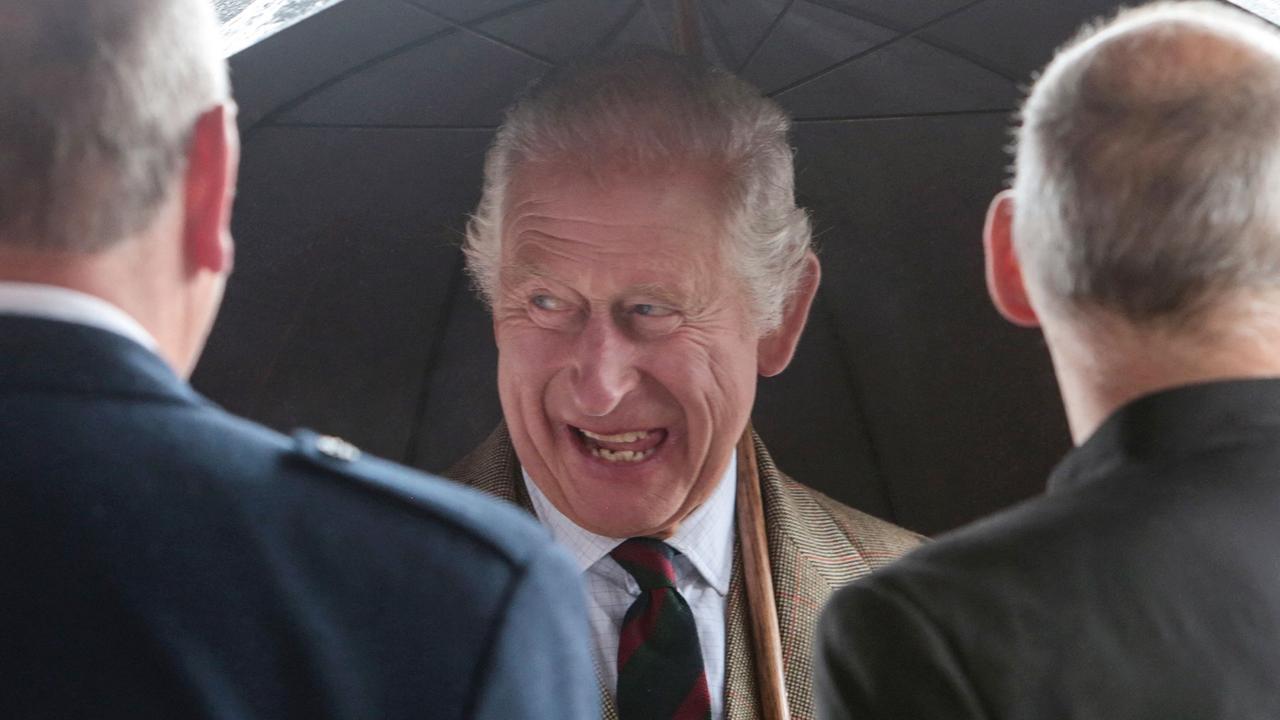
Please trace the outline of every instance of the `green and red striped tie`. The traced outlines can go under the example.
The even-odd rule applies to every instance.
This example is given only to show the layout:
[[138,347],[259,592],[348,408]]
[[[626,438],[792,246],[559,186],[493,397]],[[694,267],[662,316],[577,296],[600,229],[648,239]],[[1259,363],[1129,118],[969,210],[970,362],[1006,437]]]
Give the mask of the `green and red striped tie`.
[[650,538],[632,538],[615,548],[610,554],[639,584],[641,592],[626,613],[622,624],[618,653],[617,702],[620,720],[707,720],[710,716],[710,699],[694,617],[688,603],[677,591],[672,560],[676,551],[664,542]]

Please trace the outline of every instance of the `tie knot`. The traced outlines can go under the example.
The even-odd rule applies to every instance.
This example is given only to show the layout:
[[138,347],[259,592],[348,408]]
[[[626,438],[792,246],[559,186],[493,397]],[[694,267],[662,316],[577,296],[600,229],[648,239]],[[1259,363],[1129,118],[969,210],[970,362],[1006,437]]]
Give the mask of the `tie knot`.
[[642,591],[675,587],[675,571],[672,562],[676,552],[672,547],[657,539],[641,537],[629,539],[615,548],[610,554],[638,583]]

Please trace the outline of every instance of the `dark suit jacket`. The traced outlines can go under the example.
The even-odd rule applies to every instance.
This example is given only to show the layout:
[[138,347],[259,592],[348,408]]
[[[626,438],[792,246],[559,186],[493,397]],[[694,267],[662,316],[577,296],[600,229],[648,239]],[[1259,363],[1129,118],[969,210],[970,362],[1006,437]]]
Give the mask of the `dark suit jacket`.
[[822,617],[819,641],[819,701],[825,718],[946,718],[1162,720],[1280,719],[1280,379],[1202,384],[1158,393],[1123,407],[1054,471],[1047,495],[951,535],[904,558],[896,565],[838,593]]
[[80,325],[0,315],[0,698],[0,718],[585,718],[599,715],[577,573],[543,530],[520,513],[476,493],[374,459],[348,459],[311,433],[290,439],[224,413],[197,395],[154,355],[124,337]]
[[[813,632],[821,606],[835,588],[887,564],[923,541],[920,536],[845,506],[789,478],[777,468],[762,441],[754,437],[778,616],[786,685],[792,720],[810,720],[814,717],[811,664]],[[727,720],[754,720],[760,716],[740,551],[735,543],[733,568],[726,608],[726,658],[724,716]],[[529,513],[535,512],[523,484],[519,462],[504,423],[484,443],[446,473],[448,477],[516,504]],[[600,687],[604,720],[617,720],[618,715],[611,688]]]

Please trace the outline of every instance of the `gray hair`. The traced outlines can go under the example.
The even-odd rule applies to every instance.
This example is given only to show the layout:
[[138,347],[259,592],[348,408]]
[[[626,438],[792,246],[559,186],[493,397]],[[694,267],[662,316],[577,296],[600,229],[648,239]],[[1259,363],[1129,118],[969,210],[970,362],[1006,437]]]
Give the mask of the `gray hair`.
[[216,22],[210,0],[0,0],[0,195],[0,243],[43,250],[94,252],[147,228],[167,196],[184,163],[191,131],[200,113],[229,98],[228,72],[219,47]]
[[725,255],[741,281],[758,328],[767,334],[779,325],[785,305],[800,283],[812,236],[807,213],[795,205],[793,157],[788,141],[789,120],[780,107],[743,81],[708,64],[655,51],[633,51],[608,61],[554,71],[511,107],[486,157],[483,196],[469,223],[464,244],[468,270],[486,303],[493,304],[501,266],[501,240],[507,188],[513,173],[521,164],[564,161],[586,168],[600,167],[602,163],[620,163],[623,167],[650,168],[708,160],[726,172],[724,232],[732,247]]
[[1024,107],[1016,152],[1014,237],[1016,250],[1052,309],[1071,311],[1094,308],[1111,311],[1137,325],[1177,324],[1193,318],[1224,296],[1280,286],[1280,34],[1267,24],[1214,2],[1162,3],[1121,13],[1113,22],[1087,30],[1059,53],[1036,83]]

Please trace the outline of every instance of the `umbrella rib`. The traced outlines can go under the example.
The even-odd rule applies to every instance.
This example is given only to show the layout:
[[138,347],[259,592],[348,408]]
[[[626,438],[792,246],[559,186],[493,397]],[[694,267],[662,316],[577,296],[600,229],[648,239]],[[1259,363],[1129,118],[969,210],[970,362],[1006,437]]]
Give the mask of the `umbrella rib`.
[[772,21],[760,38],[755,44],[735,72],[740,75],[763,47],[770,38],[786,14],[790,11],[796,0],[788,0],[787,4]]
[[975,0],[961,7],[946,13],[905,33],[873,46],[815,72],[811,73],[772,92],[768,93],[768,97],[775,97],[819,79],[833,72],[872,54],[918,34],[940,23],[986,2],[988,0]]
[[[478,17],[464,24],[434,13],[408,0],[398,0],[401,4],[423,13],[434,15],[451,26],[433,32],[374,56],[351,67],[310,88],[265,114],[253,124],[253,129],[264,126],[276,126],[275,118],[294,109],[337,84],[365,70],[406,52],[422,47],[443,37],[458,31],[460,27],[470,24],[480,24],[551,2],[551,0],[528,0]],[[544,64],[551,65],[547,60],[537,60]],[[527,51],[519,50],[521,54],[528,55]]]
[[430,405],[431,381],[442,355],[446,334],[451,321],[459,293],[466,291],[461,281],[466,274],[462,253],[459,252],[449,279],[444,303],[434,325],[430,349],[425,360],[422,372],[422,383],[415,409],[409,439],[406,445],[403,462],[412,466],[417,464],[423,425],[426,421]]
[[[925,38],[916,38],[920,43],[958,57],[967,62],[1002,78],[1011,83],[1017,84],[1022,81],[1016,75],[989,63],[984,59],[964,50],[952,47],[946,44]],[[881,18],[833,3],[829,0],[806,0],[810,3],[857,20],[884,27],[900,34],[905,31],[886,22]]]
[[611,27],[606,32],[602,37],[593,47],[591,54],[600,53],[615,41],[643,8],[643,0],[634,0],[625,14]]
[[[496,18],[485,16],[463,23],[409,0],[399,0],[403,3],[448,24],[452,28],[470,34],[498,45],[550,67],[555,67],[557,63],[536,53],[478,29],[474,27]],[[527,3],[517,9],[509,8],[500,17],[537,5],[546,4],[546,0],[540,0]]]
[[663,28],[663,24],[660,19],[658,11],[654,9],[652,2],[654,0],[642,0],[646,10],[655,29],[659,37],[664,36]]
[[975,109],[910,113],[869,115],[806,117],[792,119],[792,124],[851,123],[890,120],[900,120],[926,118],[975,116],[988,115],[1003,115],[1015,112],[1014,108],[989,108],[985,109]]
[[884,469],[884,463],[880,444],[877,440],[866,405],[864,393],[853,355],[853,345],[841,330],[838,314],[832,304],[824,287],[820,287],[815,298],[817,306],[815,310],[825,315],[830,333],[834,336],[835,343],[844,351],[839,353],[842,361],[840,364],[847,380],[853,407],[853,414],[862,430],[861,434],[866,443],[870,462],[882,491],[885,506],[891,522],[900,522],[894,501],[892,485]]
[[707,9],[701,12],[706,29],[706,35],[711,39],[719,57],[723,59],[726,65],[731,61],[732,44],[728,38],[728,33],[717,14]]

